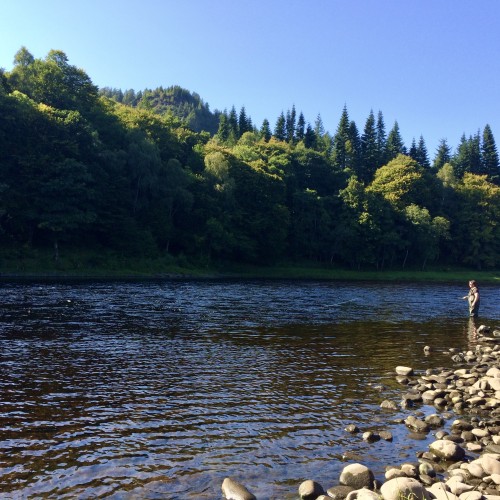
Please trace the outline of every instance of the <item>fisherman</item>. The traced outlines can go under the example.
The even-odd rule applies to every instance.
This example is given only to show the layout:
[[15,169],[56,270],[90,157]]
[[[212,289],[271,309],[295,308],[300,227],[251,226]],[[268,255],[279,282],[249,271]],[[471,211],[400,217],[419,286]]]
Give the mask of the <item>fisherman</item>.
[[468,295],[464,296],[463,299],[468,299],[469,309],[469,317],[477,317],[478,315],[480,303],[480,296],[476,281],[471,279],[469,282],[469,291]]

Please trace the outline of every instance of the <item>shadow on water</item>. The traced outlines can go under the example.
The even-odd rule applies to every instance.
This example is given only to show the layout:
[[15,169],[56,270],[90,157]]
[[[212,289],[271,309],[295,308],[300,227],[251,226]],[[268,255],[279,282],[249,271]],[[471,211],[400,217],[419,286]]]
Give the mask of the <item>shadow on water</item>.
[[[464,315],[463,288],[452,285],[253,281],[176,281],[161,283],[30,284],[4,285],[0,321],[0,493],[14,497],[81,498],[219,498],[221,481],[230,474],[246,484],[260,498],[295,498],[299,482],[310,477],[330,487],[347,461],[362,461],[381,476],[386,465],[415,459],[415,451],[425,449],[427,441],[408,440],[408,431],[394,420],[405,416],[404,410],[388,413],[380,409],[382,399],[400,400],[402,388],[395,382],[394,367],[403,363],[419,370],[452,364],[447,349],[474,347],[474,327]],[[344,429],[351,422],[366,430],[391,430],[394,442],[365,443],[359,435],[349,436]],[[498,322],[499,290],[483,286],[482,322]],[[423,355],[425,345],[432,346],[431,356]],[[436,409],[423,407],[424,412],[434,413]]]

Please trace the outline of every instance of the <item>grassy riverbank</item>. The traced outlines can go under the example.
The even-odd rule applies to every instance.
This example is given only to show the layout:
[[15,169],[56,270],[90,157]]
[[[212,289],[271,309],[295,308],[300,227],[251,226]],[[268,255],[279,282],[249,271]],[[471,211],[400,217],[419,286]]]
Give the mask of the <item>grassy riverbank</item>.
[[466,283],[470,279],[475,279],[480,283],[500,284],[500,270],[477,271],[464,268],[429,268],[424,271],[416,269],[389,269],[381,271],[369,269],[356,270],[306,263],[284,263],[272,266],[257,266],[230,264],[208,266],[190,263],[187,259],[167,257],[153,259],[124,257],[116,253],[84,253],[79,251],[67,252],[56,263],[51,252],[25,251],[0,253],[0,277],[4,279],[23,278],[99,278],[122,279],[135,278],[139,279],[184,277],[189,278],[225,278],[296,279],[354,280],[375,281],[424,281],[447,282],[454,281]]

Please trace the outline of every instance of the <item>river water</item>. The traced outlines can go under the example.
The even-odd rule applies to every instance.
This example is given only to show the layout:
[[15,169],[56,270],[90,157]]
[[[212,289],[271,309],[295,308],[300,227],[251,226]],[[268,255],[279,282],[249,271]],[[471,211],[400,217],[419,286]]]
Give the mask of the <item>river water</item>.
[[[406,417],[405,410],[390,413],[379,408],[384,398],[400,402],[403,388],[395,381],[394,368],[402,364],[422,371],[429,367],[452,366],[448,348],[473,348],[475,341],[467,315],[466,284],[354,283],[327,281],[221,280],[173,280],[149,282],[39,282],[3,283],[0,314],[0,498],[221,499],[221,481],[228,475],[245,484],[259,499],[295,499],[300,482],[313,478],[327,488],[337,483],[340,471],[347,463],[360,462],[372,468],[381,479],[386,465],[415,461],[415,451],[425,450],[429,440],[417,440],[393,420]],[[500,290],[493,286],[482,286],[481,316],[475,323],[500,327]],[[390,430],[394,436],[393,442],[381,441],[369,444],[343,430],[352,422],[364,430]],[[433,407],[422,407],[424,413],[437,413]],[[423,355],[425,345],[433,347],[430,355]]]

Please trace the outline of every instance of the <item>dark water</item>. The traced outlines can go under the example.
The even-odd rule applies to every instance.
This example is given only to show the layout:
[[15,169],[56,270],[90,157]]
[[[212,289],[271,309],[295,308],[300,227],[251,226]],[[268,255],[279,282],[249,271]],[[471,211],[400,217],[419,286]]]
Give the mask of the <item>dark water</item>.
[[[0,498],[220,499],[222,479],[230,475],[245,484],[259,499],[294,499],[301,480],[315,479],[328,488],[336,483],[342,467],[355,460],[371,467],[380,478],[386,465],[415,460],[415,451],[425,449],[427,442],[408,438],[406,427],[392,422],[405,412],[386,413],[378,407],[383,399],[400,400],[402,388],[395,383],[394,367],[401,364],[420,369],[452,365],[449,355],[442,353],[450,347],[473,347],[465,301],[466,285],[383,284],[299,281],[172,281],[140,283],[34,283],[2,284],[0,319]],[[482,286],[481,318],[475,323],[500,327],[500,289]],[[369,444],[343,430],[348,423],[355,423],[363,430],[391,430],[395,441]],[[423,354],[425,344],[434,347],[430,357]],[[436,413],[433,407],[423,407],[425,413]]]

